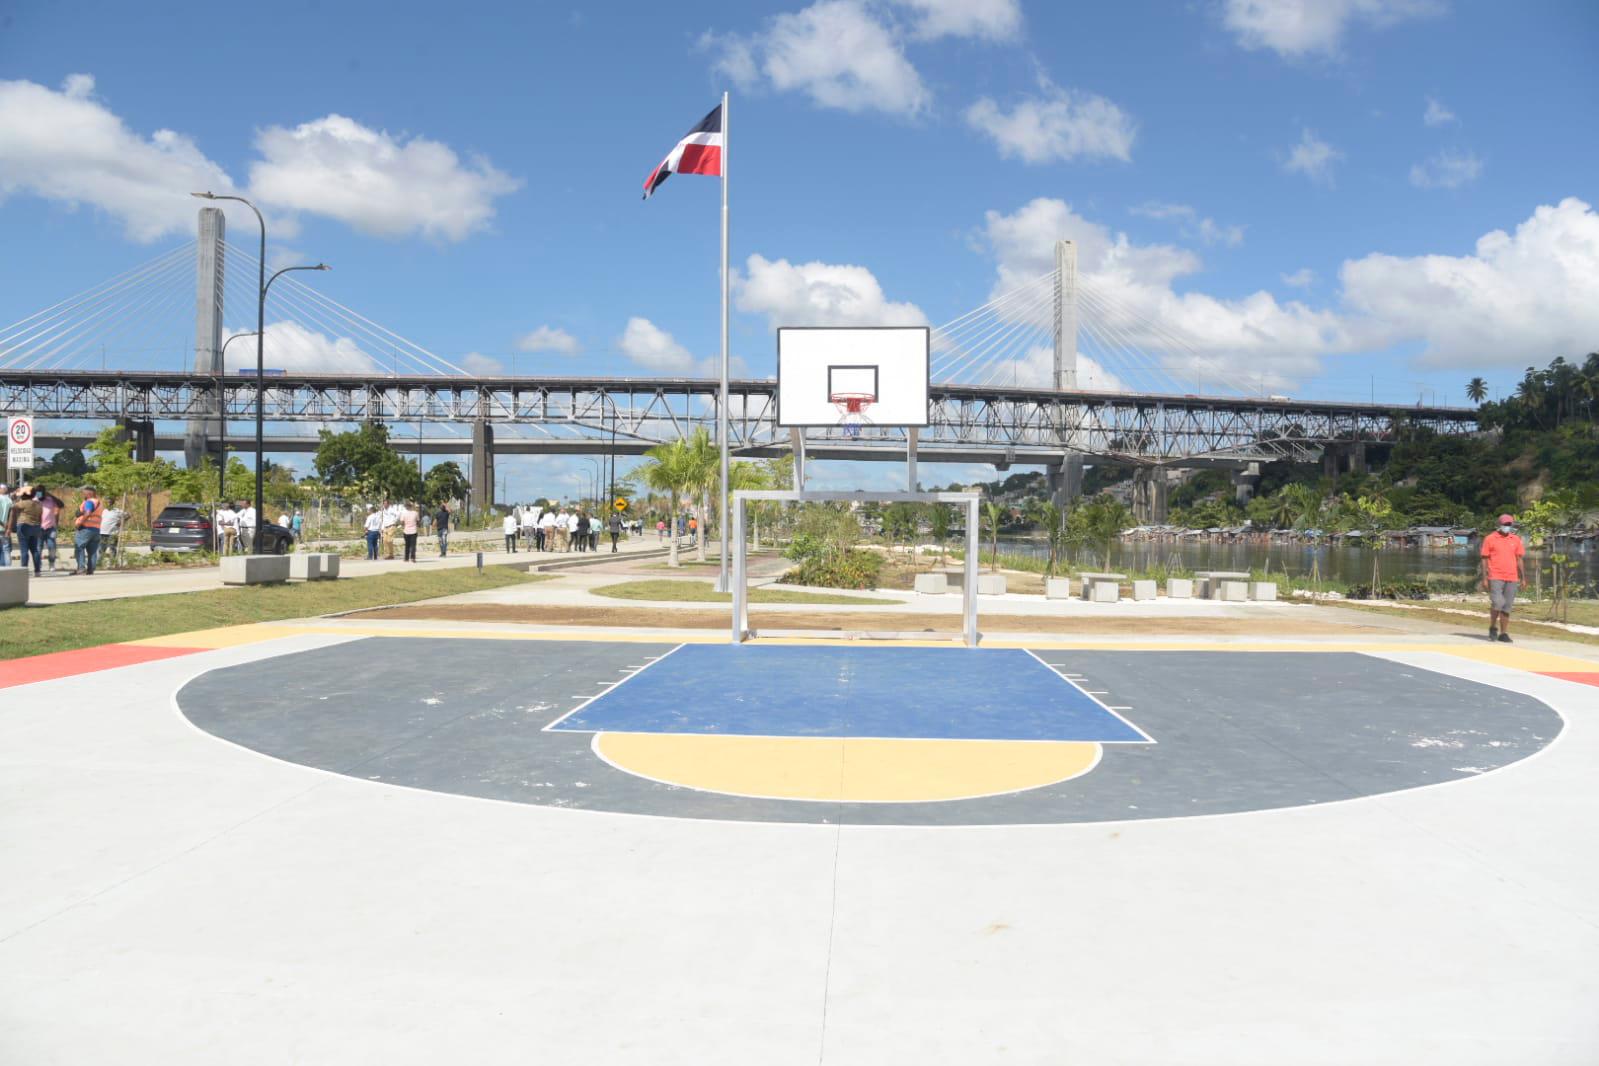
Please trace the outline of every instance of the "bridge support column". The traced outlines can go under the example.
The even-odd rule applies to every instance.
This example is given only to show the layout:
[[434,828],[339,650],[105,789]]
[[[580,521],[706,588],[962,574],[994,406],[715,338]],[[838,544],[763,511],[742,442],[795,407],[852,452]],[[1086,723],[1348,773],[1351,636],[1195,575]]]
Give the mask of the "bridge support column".
[[1084,467],[1083,456],[1079,453],[1067,453],[1059,465],[1046,468],[1046,480],[1051,499],[1058,506],[1065,509],[1081,496],[1084,476]]
[[1168,519],[1169,478],[1165,467],[1144,467],[1136,470],[1133,478],[1132,507],[1135,520],[1144,525],[1164,525]]
[[118,435],[120,439],[133,441],[133,460],[137,462],[151,462],[156,458],[155,437],[155,422],[128,419],[118,424]]
[[1366,445],[1364,441],[1355,441],[1349,447],[1348,453],[1349,457],[1349,469],[1351,473],[1363,474],[1367,473],[1367,464]]
[[[221,355],[224,308],[224,253],[225,217],[219,208],[207,207],[199,210],[197,254],[197,291],[196,339],[194,368],[197,374],[214,375],[218,373]],[[222,394],[219,388],[214,418],[189,420],[185,430],[185,464],[190,469],[199,466],[207,452],[217,450],[216,442],[221,438]]]
[[471,457],[471,503],[480,515],[486,516],[494,505],[494,485],[495,481],[493,443],[494,434],[492,424],[484,420],[478,420],[473,426]]
[[1232,474],[1232,481],[1235,492],[1235,501],[1241,505],[1247,504],[1253,497],[1261,478],[1259,463],[1249,463],[1242,470],[1236,471]]

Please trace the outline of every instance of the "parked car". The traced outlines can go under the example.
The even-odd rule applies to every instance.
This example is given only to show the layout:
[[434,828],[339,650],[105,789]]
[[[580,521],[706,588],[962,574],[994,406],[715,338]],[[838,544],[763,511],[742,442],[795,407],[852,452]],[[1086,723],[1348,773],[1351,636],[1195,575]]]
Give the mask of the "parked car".
[[[175,503],[167,505],[154,521],[150,541],[152,550],[180,551],[216,550],[215,531],[210,507],[202,504]],[[269,554],[287,554],[294,544],[293,532],[282,526],[268,522],[261,527],[262,551]]]

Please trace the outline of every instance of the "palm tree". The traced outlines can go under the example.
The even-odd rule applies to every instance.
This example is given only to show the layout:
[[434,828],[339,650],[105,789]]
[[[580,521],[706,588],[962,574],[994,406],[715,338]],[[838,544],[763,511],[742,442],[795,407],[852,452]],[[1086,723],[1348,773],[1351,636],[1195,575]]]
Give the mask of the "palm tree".
[[985,518],[989,528],[991,548],[991,568],[995,571],[999,570],[997,543],[1000,523],[1003,512],[1001,506],[996,502],[989,500],[984,502],[984,508]]
[[702,562],[706,561],[705,548],[711,496],[718,486],[720,477],[720,452],[708,431],[699,427],[683,442],[687,461],[692,479],[684,491],[699,502],[695,536],[696,560]]
[[647,462],[639,469],[647,487],[668,493],[670,501],[668,519],[670,548],[668,566],[679,567],[677,523],[680,498],[685,493],[693,492],[698,486],[700,475],[696,458],[687,441],[680,439],[655,446],[646,453]]
[[1470,401],[1481,404],[1488,394],[1488,387],[1484,378],[1477,376],[1470,380],[1466,388],[1466,393]]

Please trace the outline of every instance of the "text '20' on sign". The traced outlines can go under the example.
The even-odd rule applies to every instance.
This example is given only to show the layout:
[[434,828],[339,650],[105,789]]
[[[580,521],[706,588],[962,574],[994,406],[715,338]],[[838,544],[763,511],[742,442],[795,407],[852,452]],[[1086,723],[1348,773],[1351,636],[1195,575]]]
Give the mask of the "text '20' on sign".
[[32,469],[35,464],[34,457],[34,425],[32,416],[11,416],[7,423],[7,467],[13,469]]

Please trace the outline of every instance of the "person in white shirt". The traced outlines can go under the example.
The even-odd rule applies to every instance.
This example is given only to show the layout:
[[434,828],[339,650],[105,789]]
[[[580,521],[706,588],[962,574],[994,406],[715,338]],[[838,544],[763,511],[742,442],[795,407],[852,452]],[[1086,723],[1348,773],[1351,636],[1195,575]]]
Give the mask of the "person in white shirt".
[[508,513],[503,520],[503,532],[505,539],[505,550],[509,553],[515,553],[517,549],[518,523],[515,513]]
[[281,513],[276,524],[287,529],[290,524],[290,519],[287,513]]
[[231,554],[237,547],[238,525],[238,516],[231,504],[224,502],[219,506],[215,517],[216,527],[215,531],[218,539],[218,551],[223,554]]
[[109,506],[103,511],[101,530],[101,557],[110,565],[116,565],[119,556],[120,542],[120,529],[124,519],[124,512],[113,506]]
[[521,508],[519,516],[520,535],[522,543],[527,544],[531,551],[535,540],[535,532],[537,528],[539,513],[537,507],[533,505],[526,505]]
[[382,524],[382,514],[373,508],[365,518],[364,528],[367,547],[367,559],[375,562],[378,558],[378,548],[381,536]]
[[255,541],[255,534],[257,522],[257,514],[253,505],[245,503],[240,511],[237,518],[241,551],[247,554],[254,553],[256,548]]
[[538,548],[542,551],[552,551],[554,547],[556,520],[556,515],[554,511],[544,511],[538,521]]
[[386,503],[382,511],[382,520],[381,537],[384,549],[383,558],[387,560],[395,560],[395,543],[400,519],[401,507],[396,503]]

